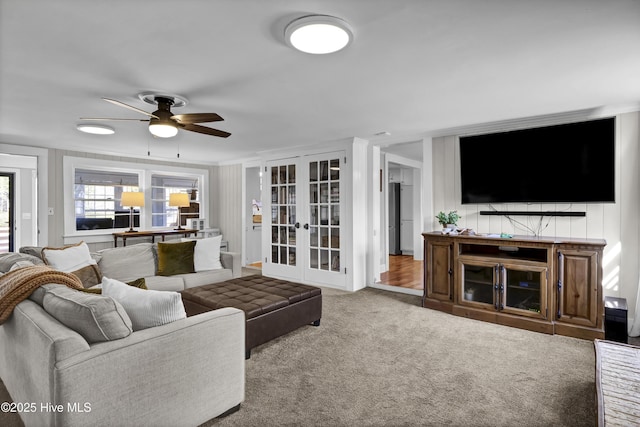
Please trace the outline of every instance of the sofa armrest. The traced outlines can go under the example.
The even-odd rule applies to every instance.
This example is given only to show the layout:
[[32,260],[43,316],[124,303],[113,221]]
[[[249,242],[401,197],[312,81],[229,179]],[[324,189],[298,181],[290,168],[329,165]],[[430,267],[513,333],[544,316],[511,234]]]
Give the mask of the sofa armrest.
[[92,345],[90,350],[58,362],[54,367],[55,403],[66,405],[70,402],[90,403],[91,411],[87,413],[69,412],[59,413],[54,425],[199,425],[241,403],[244,398],[245,312],[232,308],[225,308],[204,313],[164,325],[135,332],[127,338]]
[[241,261],[241,254],[236,252],[230,252],[220,251],[220,257],[221,263],[223,267],[232,270],[232,277],[235,278],[240,277],[242,272]]

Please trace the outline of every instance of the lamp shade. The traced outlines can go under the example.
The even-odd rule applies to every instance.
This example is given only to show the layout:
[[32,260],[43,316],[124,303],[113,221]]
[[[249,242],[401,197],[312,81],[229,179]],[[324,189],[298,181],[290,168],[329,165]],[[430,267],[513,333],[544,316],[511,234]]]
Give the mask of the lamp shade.
[[144,200],[144,192],[123,192],[121,196],[121,205],[127,207],[131,207],[135,206],[138,207],[142,207],[145,205]]
[[183,207],[187,207],[191,205],[190,204],[189,195],[186,193],[174,193],[170,194],[169,202],[169,206]]

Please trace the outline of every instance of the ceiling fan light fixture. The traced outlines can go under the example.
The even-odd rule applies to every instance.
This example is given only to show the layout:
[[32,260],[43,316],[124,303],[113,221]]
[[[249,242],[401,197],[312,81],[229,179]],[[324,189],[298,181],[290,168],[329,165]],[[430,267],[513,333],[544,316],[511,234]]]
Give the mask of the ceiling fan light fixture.
[[77,124],[77,130],[87,133],[101,135],[107,135],[114,134],[115,132],[114,128],[104,125],[87,123]]
[[336,52],[344,48],[353,41],[353,31],[348,23],[341,19],[332,16],[324,15],[309,15],[297,19],[288,24],[285,30],[285,39],[288,45],[303,52],[313,54],[326,54]]
[[149,132],[153,135],[157,137],[164,138],[170,138],[176,136],[178,132],[177,128],[171,124],[167,123],[150,123],[149,127]]

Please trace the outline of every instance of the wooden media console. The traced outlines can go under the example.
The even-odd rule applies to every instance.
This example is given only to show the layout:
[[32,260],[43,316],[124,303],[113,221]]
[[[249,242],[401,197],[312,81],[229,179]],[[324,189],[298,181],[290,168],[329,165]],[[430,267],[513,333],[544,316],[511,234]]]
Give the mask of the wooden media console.
[[453,236],[433,232],[424,234],[424,285],[423,306],[470,318],[551,334],[558,334],[591,340],[604,338],[604,307],[602,285],[602,258],[605,241],[600,239],[568,239],[553,237],[537,237],[517,236],[510,238],[459,235]]

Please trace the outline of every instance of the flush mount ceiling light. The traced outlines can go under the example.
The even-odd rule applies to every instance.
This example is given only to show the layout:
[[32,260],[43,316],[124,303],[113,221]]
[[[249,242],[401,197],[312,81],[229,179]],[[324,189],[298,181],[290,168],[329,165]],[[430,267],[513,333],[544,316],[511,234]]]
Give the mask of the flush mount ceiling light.
[[335,52],[340,50],[347,46],[353,39],[353,31],[347,22],[335,17],[324,15],[309,15],[297,19],[289,23],[285,29],[285,39],[287,44],[303,52],[313,54],[326,54]]
[[114,134],[115,130],[111,127],[105,125],[86,123],[82,124],[78,124],[77,127],[78,130],[83,132],[92,134],[105,135]]

